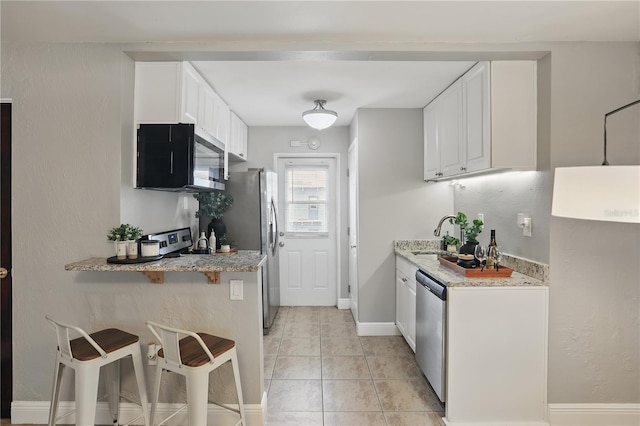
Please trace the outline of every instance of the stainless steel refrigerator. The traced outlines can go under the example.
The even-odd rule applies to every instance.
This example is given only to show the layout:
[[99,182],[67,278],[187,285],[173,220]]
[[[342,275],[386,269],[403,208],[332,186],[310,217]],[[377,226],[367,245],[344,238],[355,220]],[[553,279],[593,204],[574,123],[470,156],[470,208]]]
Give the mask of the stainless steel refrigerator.
[[280,304],[279,243],[277,181],[277,174],[271,170],[261,169],[251,169],[246,172],[231,172],[226,183],[226,192],[230,193],[234,199],[232,207],[224,216],[228,236],[240,250],[258,250],[262,253],[267,255],[267,260],[262,269],[263,310],[263,320],[264,334],[268,334],[278,311]]

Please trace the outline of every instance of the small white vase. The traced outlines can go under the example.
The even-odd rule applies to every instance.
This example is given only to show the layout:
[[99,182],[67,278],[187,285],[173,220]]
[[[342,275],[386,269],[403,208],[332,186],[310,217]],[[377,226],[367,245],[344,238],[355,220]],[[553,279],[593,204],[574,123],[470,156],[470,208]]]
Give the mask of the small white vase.
[[137,259],[138,257],[138,242],[134,240],[131,240],[127,241],[127,257],[130,259]]
[[230,252],[230,245],[221,245],[220,250],[222,252],[226,253]]
[[125,241],[114,241],[116,256],[118,260],[123,260],[127,258],[127,242]]

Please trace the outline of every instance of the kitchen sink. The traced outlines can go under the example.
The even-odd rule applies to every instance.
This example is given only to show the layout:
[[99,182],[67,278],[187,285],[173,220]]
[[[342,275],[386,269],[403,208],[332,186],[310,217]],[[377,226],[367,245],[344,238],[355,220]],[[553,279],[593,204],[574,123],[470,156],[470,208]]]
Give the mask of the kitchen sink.
[[419,259],[433,259],[435,260],[439,254],[442,254],[438,251],[434,251],[432,250],[430,251],[412,251],[411,253],[416,257]]

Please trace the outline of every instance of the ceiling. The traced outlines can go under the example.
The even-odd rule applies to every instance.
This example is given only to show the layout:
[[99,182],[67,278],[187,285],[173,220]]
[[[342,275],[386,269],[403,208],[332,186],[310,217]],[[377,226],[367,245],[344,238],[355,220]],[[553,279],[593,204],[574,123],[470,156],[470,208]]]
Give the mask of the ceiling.
[[[2,42],[138,43],[136,50],[145,50],[148,42],[167,43],[171,46],[203,46],[199,54],[190,54],[194,65],[233,109],[251,126],[302,126],[301,112],[313,108],[313,99],[327,99],[327,108],[339,112],[338,125],[349,125],[357,108],[420,108],[471,66],[476,58],[459,56],[435,61],[411,52],[426,44],[467,45],[474,51],[479,44],[508,44],[560,41],[640,41],[640,4],[637,0],[623,1],[272,1],[50,1],[42,2],[1,0],[0,5]],[[203,51],[207,49],[228,51],[212,62]],[[377,55],[376,52],[405,51],[404,55]],[[312,56],[301,54],[282,54],[293,51],[312,52]]]

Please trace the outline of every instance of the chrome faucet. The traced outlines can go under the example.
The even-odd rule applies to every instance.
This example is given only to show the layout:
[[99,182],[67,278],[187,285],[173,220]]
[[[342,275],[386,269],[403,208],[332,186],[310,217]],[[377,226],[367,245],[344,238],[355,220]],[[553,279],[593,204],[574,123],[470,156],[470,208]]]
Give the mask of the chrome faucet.
[[454,218],[455,220],[456,216],[454,215],[447,215],[440,219],[436,229],[434,230],[433,235],[437,237],[440,236],[441,231],[441,227],[445,220]]

